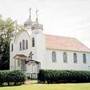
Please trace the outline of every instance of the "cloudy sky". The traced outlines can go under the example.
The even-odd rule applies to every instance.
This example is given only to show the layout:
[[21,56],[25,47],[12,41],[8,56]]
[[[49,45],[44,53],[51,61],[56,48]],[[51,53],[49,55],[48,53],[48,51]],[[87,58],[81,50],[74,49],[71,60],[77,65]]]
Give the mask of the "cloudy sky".
[[32,8],[32,19],[35,20],[35,13],[36,7],[39,11],[39,22],[43,24],[44,26],[44,32],[46,33],[53,34],[57,35],[64,36],[74,37],[78,39],[88,46],[90,49],[90,0],[0,0],[0,14],[5,18],[10,17],[14,20],[17,20],[18,22],[18,23],[22,24],[27,20],[29,13],[28,9],[31,8]]

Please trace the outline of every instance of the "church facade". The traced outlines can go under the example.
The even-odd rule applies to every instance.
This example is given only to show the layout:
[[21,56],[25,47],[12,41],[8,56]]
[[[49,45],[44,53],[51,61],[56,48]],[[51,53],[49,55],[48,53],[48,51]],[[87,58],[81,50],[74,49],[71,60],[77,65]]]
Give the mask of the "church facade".
[[30,12],[29,19],[24,23],[25,30],[17,32],[13,37],[10,44],[10,70],[21,70],[25,72],[27,76],[33,77],[37,77],[37,75],[40,69],[42,69],[49,70],[47,69],[56,70],[79,70],[90,71],[90,49],[83,44],[81,42],[74,38],[68,37],[59,36],[44,34],[43,31],[43,25],[38,23],[38,16],[36,16],[36,21],[32,21],[31,18],[31,14]]

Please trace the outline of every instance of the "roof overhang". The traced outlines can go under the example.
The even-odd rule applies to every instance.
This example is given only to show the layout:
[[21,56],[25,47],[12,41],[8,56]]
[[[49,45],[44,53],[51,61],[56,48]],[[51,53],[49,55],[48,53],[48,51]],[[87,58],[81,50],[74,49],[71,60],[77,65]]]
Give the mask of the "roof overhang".
[[49,50],[57,50],[64,51],[75,52],[88,53],[90,53],[90,50],[85,51],[83,50],[76,50],[64,49],[57,48],[45,47]]
[[26,62],[33,63],[39,64],[41,62],[34,60],[28,60],[28,61],[25,62],[28,63]]
[[14,59],[26,59],[28,57],[26,55],[22,54],[16,54],[14,57]]
[[28,62],[32,63],[36,63],[38,64],[41,63],[35,60],[30,60],[30,58],[23,54],[16,54],[14,57],[14,59],[25,60],[27,64]]

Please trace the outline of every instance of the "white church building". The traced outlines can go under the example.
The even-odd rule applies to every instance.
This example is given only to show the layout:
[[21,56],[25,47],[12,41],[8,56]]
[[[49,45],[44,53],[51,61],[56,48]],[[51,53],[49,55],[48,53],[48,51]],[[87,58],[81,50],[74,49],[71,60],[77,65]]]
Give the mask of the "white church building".
[[60,36],[50,35],[43,33],[43,25],[38,22],[38,16],[36,16],[36,21],[32,21],[31,18],[31,11],[28,19],[24,24],[24,26],[25,30],[17,32],[13,37],[10,44],[10,70],[21,70],[25,72],[27,76],[28,75],[33,76],[33,77],[37,77],[37,74],[41,68],[42,69],[49,70],[47,69],[54,70],[79,70],[90,71],[90,49],[82,43],[75,38],[67,37]]

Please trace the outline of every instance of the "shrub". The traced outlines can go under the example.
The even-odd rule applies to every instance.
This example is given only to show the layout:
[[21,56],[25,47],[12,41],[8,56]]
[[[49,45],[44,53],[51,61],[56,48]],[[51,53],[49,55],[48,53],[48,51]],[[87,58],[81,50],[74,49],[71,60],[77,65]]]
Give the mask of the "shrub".
[[63,83],[61,82],[65,83],[70,82],[68,83],[75,82],[75,83],[78,82],[76,83],[83,82],[90,82],[90,72],[88,71],[73,71],[61,70],[63,71],[59,70],[40,70],[39,74],[38,75],[38,81],[41,83],[47,83],[45,82],[50,83],[61,83],[59,82]]
[[19,85],[24,83],[25,81],[25,74],[24,76],[23,72],[17,70],[15,71],[6,71],[0,72],[0,85],[3,85],[3,83],[7,83],[8,85],[12,85],[10,84],[15,85]]
[[0,85],[4,84],[3,83],[3,79],[2,76],[3,78],[3,73],[1,71],[0,74]]
[[14,82],[14,85],[16,85],[24,83],[25,79],[25,75],[20,71],[10,71],[12,72],[8,73],[7,77],[7,81],[9,85],[9,82]]
[[8,72],[6,71],[0,71],[0,85],[3,85],[4,81],[5,83],[7,79],[7,76]]

